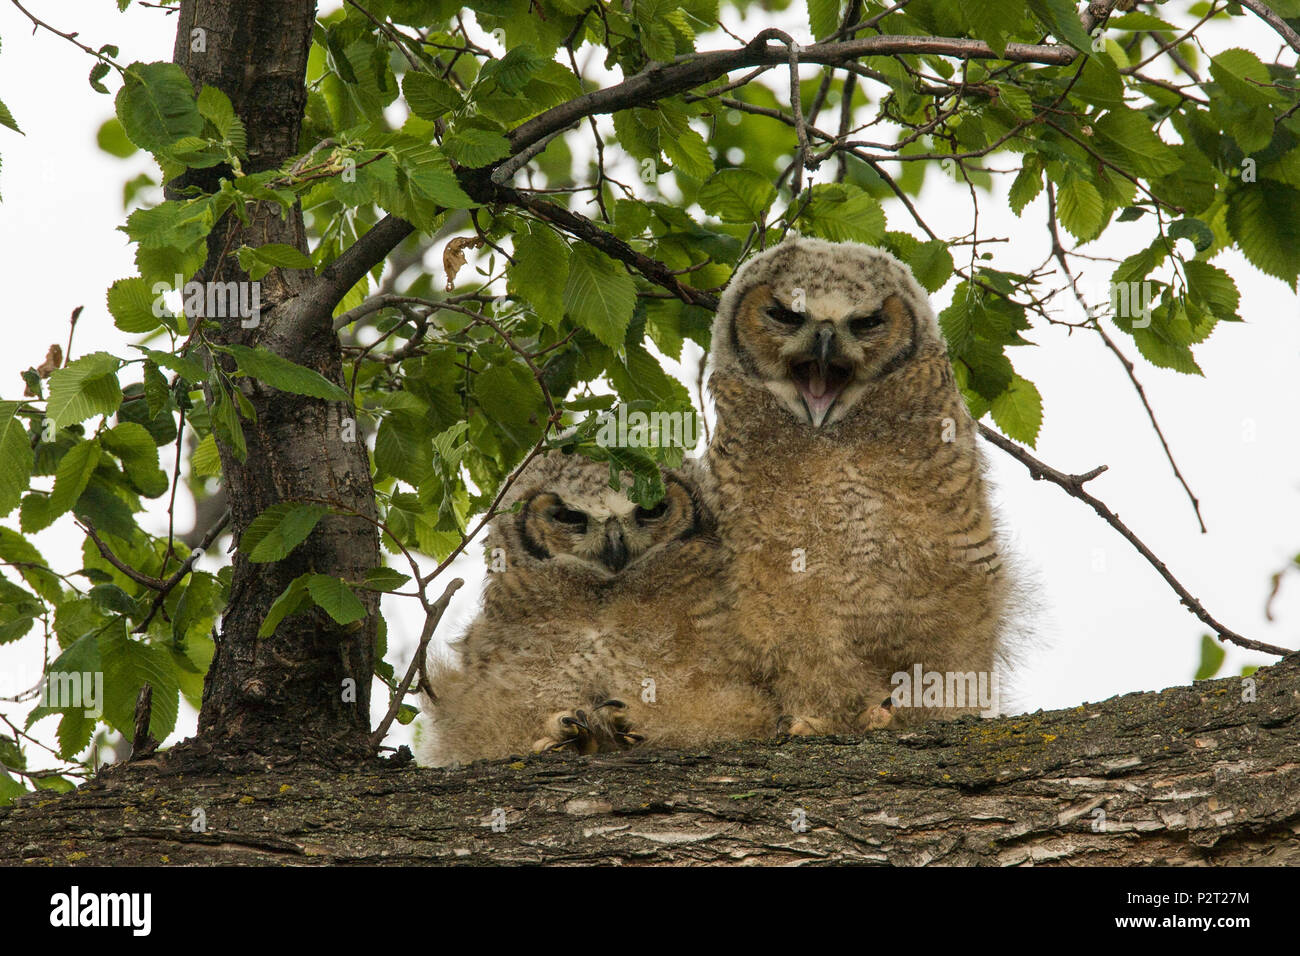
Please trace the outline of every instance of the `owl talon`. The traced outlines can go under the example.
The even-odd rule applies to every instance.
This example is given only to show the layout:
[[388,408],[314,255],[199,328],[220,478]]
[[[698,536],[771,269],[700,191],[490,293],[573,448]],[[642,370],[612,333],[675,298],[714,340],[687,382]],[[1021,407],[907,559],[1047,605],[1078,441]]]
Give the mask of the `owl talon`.
[[590,754],[599,751],[599,743],[588,722],[587,714],[581,708],[571,712],[560,712],[553,715],[546,724],[547,735],[534,743],[533,748],[534,753],[553,753],[571,746],[577,754]]
[[867,731],[884,728],[890,725],[893,719],[892,698],[887,698],[880,705],[866,709],[857,715],[857,723],[862,730]]
[[786,714],[780,716],[777,723],[777,736],[815,736],[828,734],[825,722],[817,718],[801,717]]

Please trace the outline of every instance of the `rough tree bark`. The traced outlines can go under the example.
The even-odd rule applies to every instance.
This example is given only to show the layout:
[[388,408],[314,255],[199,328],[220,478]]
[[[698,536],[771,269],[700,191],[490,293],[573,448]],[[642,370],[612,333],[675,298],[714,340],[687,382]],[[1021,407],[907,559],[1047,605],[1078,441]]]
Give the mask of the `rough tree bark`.
[[[878,731],[868,736],[760,741],[716,747],[707,753],[639,750],[603,757],[533,756],[437,771],[377,762],[343,772],[302,763],[273,769],[209,757],[179,765],[166,756],[108,772],[74,793],[56,797],[37,792],[0,812],[0,864],[330,864],[334,863],[767,864],[833,863],[1015,865],[1019,864],[1172,865],[1300,864],[1300,654],[1254,674],[1255,700],[1243,700],[1243,679],[1229,678],[1019,717],[957,720],[909,733]],[[204,812],[206,833],[191,829],[197,808]],[[801,810],[807,830],[795,832]]]
[[[236,552],[231,592],[205,686],[196,747],[363,757],[368,755],[369,705],[378,601],[375,592],[360,592],[368,613],[363,624],[343,628],[319,610],[287,619],[268,640],[255,636],[272,602],[295,577],[310,571],[356,580],[379,563],[378,534],[367,450],[348,405],[281,392],[248,378],[238,380],[256,415],[242,424],[248,453],[242,462],[221,444],[223,483],[230,505],[235,540],[266,507],[288,500],[327,501],[362,517],[329,517],[283,562],[253,565]],[[174,58],[199,90],[205,83],[226,92],[247,130],[248,173],[277,168],[299,151],[299,133],[306,100],[305,74],[315,12],[312,0],[268,0],[250,5],[220,0],[187,0],[180,8]],[[350,282],[328,303],[312,293],[321,282],[306,271],[274,270],[261,281],[261,320],[247,329],[239,318],[206,319],[202,330],[213,344],[261,346],[342,384],[341,346],[331,327],[331,308]],[[250,281],[232,254],[245,244],[284,243],[308,251],[302,213],[296,206],[286,218],[273,202],[249,206],[247,224],[231,213],[209,235],[207,262],[196,280],[221,283]],[[213,191],[227,167],[191,171],[168,186],[171,197],[192,184]]]

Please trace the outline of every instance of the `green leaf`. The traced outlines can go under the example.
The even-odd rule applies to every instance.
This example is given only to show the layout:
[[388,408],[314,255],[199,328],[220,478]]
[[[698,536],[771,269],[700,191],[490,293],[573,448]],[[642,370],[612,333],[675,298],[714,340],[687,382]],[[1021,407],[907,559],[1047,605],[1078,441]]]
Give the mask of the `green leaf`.
[[635,284],[624,268],[597,250],[584,244],[572,249],[569,275],[563,296],[567,312],[577,324],[591,332],[604,344],[612,348],[620,347],[625,337],[635,304]]
[[1210,635],[1206,634],[1201,638],[1200,660],[1193,680],[1199,681],[1211,679],[1219,670],[1226,656],[1226,651]]
[[1021,215],[1024,209],[1043,189],[1042,165],[1036,156],[1030,155],[1025,158],[1023,166],[1010,187],[1009,196],[1009,206],[1017,217]]
[[307,538],[321,518],[330,511],[326,506],[312,503],[283,502],[269,507],[250,523],[240,538],[239,548],[251,562],[257,563],[281,561]]
[[1093,124],[1097,151],[1121,169],[1142,177],[1157,177],[1177,169],[1183,164],[1172,148],[1157,136],[1150,121],[1143,113],[1129,109],[1113,109]]
[[129,140],[119,120],[114,115],[103,122],[98,131],[96,138],[99,148],[109,154],[119,158],[126,158],[137,152],[137,147]]
[[211,432],[203,437],[196,448],[191,459],[191,466],[196,477],[219,477],[221,473],[221,465],[220,456],[215,437]]
[[1197,260],[1189,260],[1182,263],[1188,284],[1188,293],[1193,300],[1208,310],[1218,319],[1236,319],[1240,296],[1234,281],[1227,272],[1208,263]]
[[835,242],[854,241],[875,245],[883,239],[885,230],[885,217],[883,209],[878,201],[859,187],[848,184],[819,184],[810,189],[810,200],[802,218],[807,221],[809,233]]
[[1279,95],[1267,85],[1273,82],[1267,68],[1253,52],[1240,48],[1227,49],[1211,59],[1210,73],[1230,100],[1247,105],[1262,105],[1280,100]]
[[1295,291],[1300,273],[1300,189],[1271,180],[1261,179],[1255,183],[1243,183],[1228,192],[1226,221],[1229,231],[1248,260],[1263,272],[1281,279]]
[[991,409],[993,418],[1000,430],[1009,437],[1034,447],[1042,424],[1042,401],[1040,393],[1032,383],[1018,375],[1013,375],[1007,390],[993,399]]
[[776,189],[770,179],[752,170],[744,168],[730,168],[718,171],[705,182],[696,195],[696,199],[704,210],[726,222],[747,223],[756,222],[776,196]]
[[1171,224],[1168,231],[1169,236],[1174,239],[1187,238],[1192,241],[1197,252],[1202,252],[1210,248],[1214,242],[1213,232],[1206,223],[1196,217],[1186,217]]
[[968,21],[973,35],[978,39],[984,40],[1000,56],[1004,53],[1008,35],[1019,27],[1024,14],[1024,4],[1019,0],[980,0],[982,2],[962,3],[962,11]]
[[155,364],[178,374],[183,379],[195,385],[202,384],[207,378],[207,373],[203,366],[191,360],[172,354],[136,345],[132,347],[139,350],[151,361]]
[[117,328],[129,334],[138,334],[150,332],[162,325],[162,317],[154,312],[155,297],[149,284],[142,277],[119,279],[109,288],[107,295],[107,306]]
[[12,113],[8,107],[0,100],[0,124],[17,132],[24,135],[18,126]]
[[558,326],[564,315],[564,302],[562,293],[568,281],[570,252],[567,243],[549,227],[541,223],[529,223],[526,231],[517,232],[514,237],[514,250],[515,264],[507,273],[507,286],[511,293],[519,296],[530,305],[542,321],[553,327]]
[[455,132],[443,141],[442,147],[445,154],[463,166],[473,168],[485,166],[510,154],[510,144],[504,136],[496,132],[471,127]]
[[839,25],[841,16],[840,11],[840,0],[808,0],[808,19],[811,30],[815,39],[822,40],[834,33]]
[[116,411],[122,400],[122,390],[115,373],[121,363],[116,357],[106,352],[95,352],[74,361],[52,373],[49,380],[49,400],[47,404],[47,414],[53,421],[56,428],[79,422],[96,415],[109,415]]
[[178,709],[179,689],[173,659],[165,649],[128,637],[124,627],[113,627],[98,640],[104,675],[104,720],[129,738],[133,735],[135,707],[140,689],[146,681],[152,685],[152,706],[149,734],[161,742],[174,730]]
[[459,93],[448,83],[428,73],[411,71],[405,74],[402,81],[403,92],[411,111],[422,119],[435,120],[449,112],[459,109],[463,101]]
[[1084,29],[1074,0],[1028,0],[1027,6],[1058,40],[1085,54],[1091,53],[1091,39]]
[[389,592],[397,591],[407,582],[411,580],[411,576],[386,566],[369,569],[366,573],[360,587],[370,590]]
[[125,474],[134,488],[147,498],[155,498],[165,493],[169,486],[167,475],[159,468],[158,448],[150,432],[139,423],[121,422],[101,435],[101,441],[104,448],[121,460]]
[[101,456],[101,443],[94,439],[80,442],[67,451],[57,467],[54,485],[43,517],[45,526],[73,508],[88,484]]
[[366,616],[365,607],[346,583],[337,577],[321,574],[311,574],[307,580],[307,590],[316,604],[322,608],[338,623],[344,625],[360,620]]
[[283,619],[291,615],[299,613],[312,602],[307,592],[307,580],[313,576],[309,573],[295,578],[281,593],[272,604],[258,631],[258,638],[266,638],[272,636]]
[[704,179],[714,171],[714,165],[706,143],[701,134],[688,125],[674,135],[670,136],[661,133],[660,145],[665,155],[673,167],[693,179]]
[[938,292],[953,274],[954,264],[947,244],[939,240],[932,240],[918,244],[916,249],[906,260],[918,282],[930,292]]
[[245,270],[253,281],[259,281],[274,268],[305,269],[313,269],[311,258],[294,246],[280,243],[272,243],[256,247],[242,246],[238,251],[238,259],[240,267]]
[[21,403],[0,401],[0,517],[5,517],[18,505],[22,494],[28,487],[34,461],[34,454],[24,422],[16,415]]
[[1059,220],[1071,234],[1081,241],[1091,240],[1100,233],[1103,222],[1104,206],[1098,190],[1088,181],[1081,179],[1073,179],[1063,185],[1058,192],[1057,213]]
[[165,154],[172,143],[185,137],[199,137],[203,131],[203,121],[196,104],[192,85],[183,70],[174,63],[157,62],[153,63],[135,63],[127,67],[123,77],[124,83],[115,100],[116,113],[129,139],[139,147],[150,152]]
[[239,370],[266,384],[285,392],[341,402],[351,403],[348,393],[316,371],[297,364],[271,352],[264,347],[250,348],[239,344],[220,348],[235,357]]
[[480,71],[479,82],[494,80],[499,89],[508,93],[517,93],[524,87],[535,73],[547,62],[531,45],[526,44],[513,47],[500,59],[488,61]]

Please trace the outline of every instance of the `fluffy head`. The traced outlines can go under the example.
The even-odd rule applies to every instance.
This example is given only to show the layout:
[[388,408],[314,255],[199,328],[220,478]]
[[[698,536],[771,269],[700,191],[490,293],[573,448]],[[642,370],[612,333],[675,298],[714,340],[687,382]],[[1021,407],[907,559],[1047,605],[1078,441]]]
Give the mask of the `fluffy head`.
[[541,564],[603,581],[623,573],[632,573],[675,544],[712,529],[711,518],[701,502],[697,488],[687,473],[664,473],[666,494],[655,507],[647,509],[634,504],[623,490],[610,487],[610,466],[577,455],[554,452],[533,461],[516,482],[502,506],[519,505],[517,512],[502,514],[495,520],[489,546],[502,546],[512,567]]
[[712,352],[715,371],[755,380],[770,390],[796,420],[815,429],[842,420],[872,385],[905,364],[925,345],[943,345],[936,320],[925,294],[906,266],[884,250],[855,243],[832,243],[817,239],[793,238],[751,259],[734,275],[720,303],[713,328]]

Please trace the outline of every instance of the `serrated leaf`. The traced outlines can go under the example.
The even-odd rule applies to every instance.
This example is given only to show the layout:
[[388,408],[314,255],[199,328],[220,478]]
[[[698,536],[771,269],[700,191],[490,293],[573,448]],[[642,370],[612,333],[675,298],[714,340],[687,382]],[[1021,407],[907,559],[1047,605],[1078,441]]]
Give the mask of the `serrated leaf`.
[[530,223],[526,231],[516,233],[514,240],[515,265],[507,272],[507,287],[511,292],[523,298],[543,321],[553,327],[558,326],[564,315],[563,291],[568,282],[570,251],[566,242],[544,223]]
[[1281,279],[1295,291],[1300,273],[1300,189],[1263,178],[1255,183],[1242,184],[1228,193],[1226,223],[1231,234],[1248,260],[1263,272]]
[[1003,433],[1011,438],[1034,447],[1042,424],[1042,401],[1040,393],[1032,383],[1018,375],[1013,375],[1010,385],[1004,392],[993,399],[991,409],[993,419]]
[[1024,6],[1021,0],[983,0],[979,2],[962,4],[962,11],[968,21],[973,35],[978,39],[983,40],[1000,56],[1004,53],[1008,35],[1018,28],[1024,15]]
[[953,274],[954,263],[947,244],[939,240],[932,240],[918,244],[916,249],[906,260],[918,282],[930,292],[938,292]]
[[122,401],[122,390],[115,373],[121,363],[116,357],[106,352],[95,352],[74,361],[63,368],[52,372],[49,379],[49,400],[47,404],[47,416],[53,421],[56,428],[79,422],[96,415],[109,415],[116,411]]
[[316,371],[297,364],[274,353],[263,347],[251,348],[239,345],[222,347],[234,357],[240,370],[266,384],[285,392],[341,402],[351,402],[348,393]]
[[1057,215],[1062,225],[1074,236],[1082,242],[1095,238],[1101,230],[1104,206],[1098,190],[1089,182],[1081,179],[1072,179],[1060,188],[1057,198]]
[[1121,169],[1145,177],[1157,177],[1178,169],[1183,164],[1172,148],[1158,137],[1144,113],[1128,109],[1113,109],[1093,124],[1097,151]]
[[757,221],[776,196],[776,189],[770,179],[752,170],[743,168],[730,168],[718,171],[703,184],[696,196],[696,200],[704,210],[726,222],[748,223]]
[[321,504],[285,502],[268,507],[250,523],[241,536],[239,547],[251,562],[257,563],[281,561],[307,538],[321,518],[330,510]]
[[274,268],[305,269],[312,269],[313,265],[309,256],[293,246],[280,243],[272,243],[256,247],[242,246],[237,254],[240,267],[249,274],[250,279],[255,282],[261,279]]
[[407,73],[402,80],[403,93],[412,112],[421,118],[432,121],[462,106],[462,97],[450,84],[428,73],[411,71]]
[[191,468],[196,477],[219,477],[221,473],[221,466],[220,455],[214,435],[210,433],[203,437],[196,448],[191,459]]
[[509,155],[510,151],[510,144],[504,136],[496,132],[470,127],[456,132],[446,138],[442,145],[443,152],[456,162],[468,168],[478,168]]
[[1091,39],[1084,29],[1074,0],[1028,0],[1027,6],[1058,40],[1085,54],[1091,51]]
[[7,516],[19,503],[21,496],[28,486],[34,461],[34,454],[24,422],[16,415],[21,403],[0,401],[0,518]]
[[313,576],[309,573],[295,578],[272,603],[258,631],[258,638],[266,638],[272,636],[275,630],[284,618],[304,610],[311,600],[307,592],[307,580]]
[[150,332],[162,325],[162,315],[155,315],[155,302],[157,298],[152,292],[149,283],[139,277],[116,280],[107,292],[107,306],[117,328],[129,334],[138,334]]
[[411,576],[385,566],[371,569],[367,571],[361,584],[363,588],[370,590],[389,592],[397,591],[406,583],[411,580]]
[[105,432],[99,438],[105,449],[120,459],[127,477],[135,489],[146,498],[155,498],[163,494],[169,487],[168,477],[159,467],[158,448],[148,430],[136,422],[121,422]]
[[703,179],[711,174],[714,170],[713,162],[704,139],[696,130],[688,126],[675,135],[669,136],[661,133],[660,146],[671,165],[680,172],[695,179]]
[[166,738],[174,728],[178,711],[179,688],[171,655],[163,648],[128,638],[123,627],[115,627],[99,639],[99,647],[104,673],[104,721],[128,737],[133,736],[135,708],[140,689],[147,682],[152,685],[150,735],[160,741]]
[[1010,188],[1009,195],[1009,206],[1016,216],[1020,216],[1027,205],[1042,191],[1043,183],[1042,166],[1036,157],[1028,156]]
[[44,520],[47,525],[72,508],[85,489],[100,459],[101,449],[99,440],[81,441],[66,452],[57,467],[54,485],[44,515]]
[[572,250],[569,275],[563,296],[567,311],[575,323],[591,332],[605,345],[615,349],[623,343],[635,304],[635,284],[624,268],[597,250],[586,245],[579,245]]
[[203,366],[191,360],[173,354],[135,345],[134,347],[144,354],[151,362],[178,374],[183,379],[195,385],[201,384],[207,379],[207,373]]
[[315,603],[327,612],[338,624],[345,625],[363,619],[366,614],[365,607],[346,583],[337,577],[321,574],[311,574],[307,580],[307,589]]
[[834,33],[840,24],[840,0],[807,0],[809,26],[815,39],[822,40]]
[[140,148],[155,153],[165,154],[170,145],[183,137],[200,136],[203,131],[203,121],[196,104],[192,85],[183,70],[173,62],[133,63],[124,71],[122,87],[115,100],[116,113],[128,137]]
[[1278,101],[1281,97],[1269,87],[1273,82],[1266,67],[1254,53],[1241,48],[1232,48],[1211,58],[1210,72],[1230,100],[1247,105],[1261,105]]
[[810,200],[803,214],[811,234],[836,242],[853,241],[874,245],[883,239],[886,223],[883,209],[877,200],[859,187],[848,184],[818,184],[810,190]]

